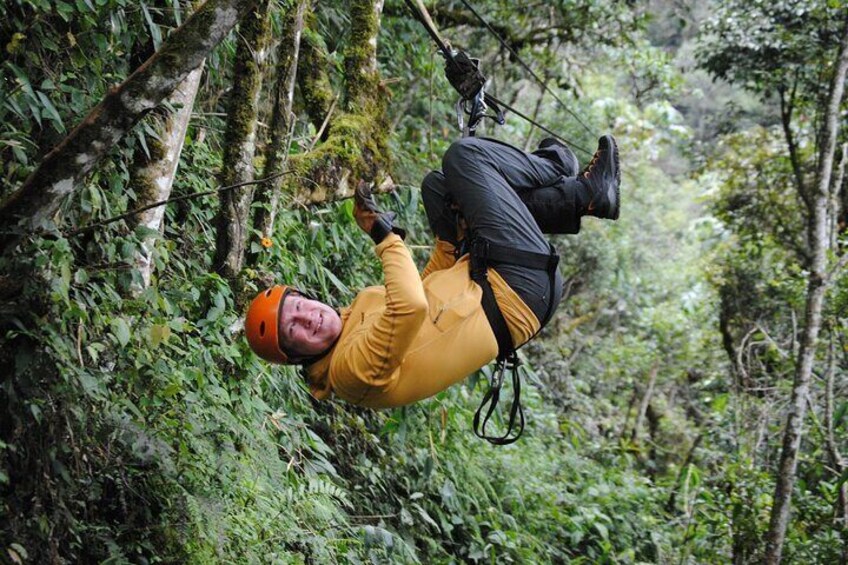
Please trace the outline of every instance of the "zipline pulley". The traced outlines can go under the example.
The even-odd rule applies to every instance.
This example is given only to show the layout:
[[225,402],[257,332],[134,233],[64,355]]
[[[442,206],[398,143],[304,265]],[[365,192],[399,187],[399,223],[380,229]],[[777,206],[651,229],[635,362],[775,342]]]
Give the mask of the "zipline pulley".
[[[446,61],[445,74],[452,86],[459,92],[462,97],[456,106],[457,119],[464,136],[474,136],[477,127],[483,117],[490,117],[501,126],[505,123],[503,108],[507,110],[548,134],[566,143],[572,148],[591,156],[592,152],[557,133],[506,103],[485,92],[486,78],[479,69],[479,60],[473,59],[463,52],[455,50],[440,36],[421,0],[405,0],[415,19],[419,21],[436,44]],[[586,128],[578,116],[564,105],[561,100],[556,97],[561,106]],[[490,31],[503,44],[503,40],[486,24]],[[468,126],[465,126],[463,113],[469,115]],[[541,83],[544,89],[553,94],[547,84]],[[485,113],[489,107],[494,111],[494,115]],[[527,69],[532,73],[531,69],[524,64]],[[518,58],[516,54],[510,48],[511,52]],[[471,7],[463,0],[464,5]],[[475,11],[476,17],[481,18]],[[538,77],[533,73],[538,82]]]
[[[503,112],[497,105],[491,104],[496,113],[494,115],[486,113],[489,107],[486,101],[486,95],[482,87],[475,96],[471,99],[460,98],[455,105],[455,109],[459,128],[462,132],[463,137],[475,137],[476,130],[483,118],[490,118],[499,125],[504,125],[505,121]],[[464,114],[468,114],[469,118],[467,124],[464,122]]]

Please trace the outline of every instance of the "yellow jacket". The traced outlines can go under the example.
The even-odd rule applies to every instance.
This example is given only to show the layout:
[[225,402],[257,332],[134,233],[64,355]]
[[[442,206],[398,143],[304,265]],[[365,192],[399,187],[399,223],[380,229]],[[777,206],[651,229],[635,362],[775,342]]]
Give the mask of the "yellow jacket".
[[[438,240],[432,255],[420,277],[408,250],[398,235],[392,233],[374,249],[383,264],[385,286],[374,286],[363,289],[348,308],[341,309],[342,331],[336,344],[327,354],[307,368],[307,379],[313,397],[324,400],[333,393],[350,403],[376,408],[402,406],[435,395],[496,358],[498,350],[497,343],[481,304],[482,289],[470,279],[467,254],[456,262],[451,244]],[[494,270],[489,269],[489,279],[515,344],[524,344],[539,329],[539,321],[531,310]]]

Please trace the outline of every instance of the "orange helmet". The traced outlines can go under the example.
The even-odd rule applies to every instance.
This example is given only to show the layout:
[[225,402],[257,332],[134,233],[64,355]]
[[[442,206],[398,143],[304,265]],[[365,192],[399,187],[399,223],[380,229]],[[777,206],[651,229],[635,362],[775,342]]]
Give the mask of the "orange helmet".
[[283,285],[276,285],[257,295],[252,302],[248,310],[245,322],[245,333],[250,346],[254,352],[267,361],[274,363],[285,364],[289,362],[289,356],[282,348],[279,339],[279,324],[284,298],[291,293],[299,293],[295,288]]

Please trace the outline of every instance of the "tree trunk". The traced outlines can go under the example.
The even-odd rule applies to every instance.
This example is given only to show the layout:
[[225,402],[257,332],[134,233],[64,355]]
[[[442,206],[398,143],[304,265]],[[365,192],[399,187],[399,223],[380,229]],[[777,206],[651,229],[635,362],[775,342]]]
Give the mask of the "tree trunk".
[[655,364],[651,370],[648,384],[639,409],[633,429],[631,433],[631,441],[634,442],[638,440],[639,431],[645,418],[655,385],[658,373],[658,365]]
[[845,179],[846,161],[848,161],[848,143],[843,143],[841,147],[841,156],[831,191],[830,206],[831,210],[829,216],[831,223],[829,231],[830,237],[830,249],[836,249],[839,236],[842,230],[840,223],[843,219],[842,187]]
[[[385,110],[388,94],[381,83],[376,63],[376,47],[383,2],[379,0],[357,0],[350,4],[351,22],[351,38],[344,55],[345,93],[341,112],[334,115],[330,121],[326,140],[314,150],[290,158],[290,169],[297,173],[290,177],[290,188],[298,201],[314,203],[351,196],[358,179],[377,184],[379,189],[385,190],[392,186],[387,170],[389,165],[389,150],[387,141],[388,123]],[[310,179],[305,184],[298,179]],[[356,182],[350,182],[351,176]]]
[[[840,478],[845,471],[846,463],[839,449],[834,432],[834,382],[836,370],[836,362],[833,339],[831,339],[826,380],[824,417],[825,423],[825,438],[827,450],[832,466]],[[843,482],[839,489],[836,513],[837,527],[840,531],[844,541],[848,537],[848,486]]]
[[[190,117],[202,74],[202,65],[191,72],[168,99],[169,104],[178,109],[161,117],[157,125],[158,139],[149,139],[147,143],[151,155],[138,155],[131,175],[130,184],[138,195],[136,207],[140,208],[169,198],[183,147]],[[139,269],[142,281],[141,285],[134,285],[134,291],[138,292],[149,286],[153,267],[152,257],[156,237],[151,235],[144,238],[139,251],[136,255],[136,264]],[[136,215],[135,224],[157,232],[161,230],[165,209],[163,205]]]
[[121,84],[112,90],[64,140],[46,156],[15,193],[6,198],[0,205],[0,220],[6,227],[18,224],[21,234],[0,234],[0,252],[7,253],[16,245],[23,233],[55,227],[53,217],[65,197],[78,189],[83,179],[144,115],[155,107],[177,87],[191,71],[199,67],[207,55],[231,30],[256,0],[209,0],[163,42],[159,50]]
[[[297,72],[297,83],[306,113],[314,127],[318,130],[325,119],[335,96],[327,72],[332,64],[326,51],[326,46],[317,29],[317,22],[311,6],[309,6],[304,16],[304,29],[300,44],[300,48]],[[322,140],[326,139],[328,132],[322,134]]]
[[674,511],[679,490],[685,472],[687,472],[694,459],[695,453],[704,437],[704,432],[700,432],[692,444],[683,462],[678,471],[677,478],[665,506],[666,511],[670,513]]
[[350,3],[351,19],[351,41],[344,54],[346,97],[345,110],[360,113],[366,112],[373,103],[379,84],[379,76],[377,68],[376,48],[382,10],[384,0],[355,0]]
[[[261,0],[253,11],[248,13],[241,23],[238,43],[235,56],[233,83],[228,105],[228,125],[226,134],[220,184],[228,186],[253,180],[254,172],[253,165],[259,97],[261,89],[262,69],[267,53],[270,34],[269,0]],[[213,264],[214,270],[229,280],[234,280],[242,268],[249,229],[249,213],[253,195],[253,187],[236,191],[229,191],[221,194],[219,211],[216,220],[217,231],[215,256]]]
[[848,26],[843,30],[836,67],[829,90],[828,102],[823,123],[823,133],[816,179],[816,189],[811,199],[812,205],[809,216],[811,237],[810,245],[812,261],[810,267],[805,316],[805,326],[801,340],[788,416],[785,428],[769,528],[766,537],[765,562],[770,565],[777,565],[780,561],[788,520],[797,464],[797,457],[803,431],[802,426],[806,409],[806,402],[821,322],[821,315],[825,289],[824,281],[829,238],[827,232],[827,216],[829,193],[839,122],[839,110],[843,96],[844,84],[848,67]]
[[[291,138],[291,129],[294,123],[292,112],[294,90],[299,54],[299,49],[304,23],[304,13],[308,4],[307,0],[298,0],[297,4],[287,15],[282,39],[278,49],[277,75],[274,90],[273,106],[271,124],[271,137],[262,178],[268,178],[284,171],[287,162]],[[257,208],[254,225],[263,237],[271,237],[281,189],[285,180],[281,176],[260,188],[256,195],[256,201],[261,205]],[[253,261],[257,255],[251,255]]]

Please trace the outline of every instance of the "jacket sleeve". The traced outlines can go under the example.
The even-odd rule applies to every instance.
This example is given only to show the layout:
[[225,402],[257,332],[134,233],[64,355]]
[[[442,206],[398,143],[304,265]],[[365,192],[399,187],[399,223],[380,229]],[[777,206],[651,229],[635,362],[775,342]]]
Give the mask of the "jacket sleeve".
[[449,242],[436,238],[436,243],[427,264],[421,273],[421,279],[423,280],[429,275],[434,272],[452,267],[456,263],[455,246]]
[[356,339],[343,353],[334,369],[337,379],[350,382],[351,378],[358,382],[356,388],[367,385],[361,394],[365,395],[369,387],[385,387],[389,385],[394,374],[416,336],[427,314],[428,306],[423,285],[409,251],[399,236],[391,233],[375,249],[383,264],[385,284],[386,307],[380,317],[366,333]]

